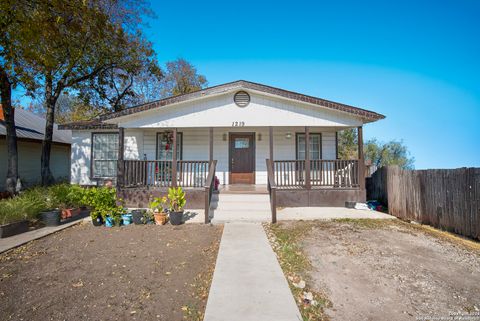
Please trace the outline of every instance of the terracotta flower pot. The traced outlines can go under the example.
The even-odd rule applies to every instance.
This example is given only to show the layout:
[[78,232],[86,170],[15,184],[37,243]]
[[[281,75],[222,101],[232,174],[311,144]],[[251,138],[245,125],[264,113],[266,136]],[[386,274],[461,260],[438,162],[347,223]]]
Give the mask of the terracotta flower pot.
[[156,224],[159,225],[164,225],[167,221],[167,214],[165,213],[154,213],[154,219]]
[[69,208],[65,209],[62,209],[61,216],[62,219],[66,219],[80,214],[81,210],[80,208]]

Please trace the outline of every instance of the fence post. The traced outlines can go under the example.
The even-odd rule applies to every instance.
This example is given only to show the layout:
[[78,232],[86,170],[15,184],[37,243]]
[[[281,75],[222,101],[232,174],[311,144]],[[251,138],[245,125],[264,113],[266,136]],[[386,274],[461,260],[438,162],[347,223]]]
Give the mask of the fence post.
[[311,170],[310,157],[310,149],[309,151],[310,143],[310,133],[309,128],[307,125],[305,128],[305,185],[306,189],[311,189],[311,176],[310,168]]

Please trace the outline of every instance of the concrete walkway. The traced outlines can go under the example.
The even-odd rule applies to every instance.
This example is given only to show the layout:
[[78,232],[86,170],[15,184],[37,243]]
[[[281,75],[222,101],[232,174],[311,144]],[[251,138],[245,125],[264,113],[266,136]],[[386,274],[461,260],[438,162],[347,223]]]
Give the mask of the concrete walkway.
[[85,221],[89,221],[91,220],[90,216],[82,219],[77,220],[57,226],[51,227],[45,227],[34,230],[29,232],[23,233],[9,237],[0,239],[0,253],[2,253],[16,247],[20,246],[29,242],[46,236],[69,227],[73,225],[78,224]]
[[302,320],[300,314],[290,290],[288,284],[264,231],[260,223],[253,223],[237,222],[225,224],[206,309],[204,321],[289,321]]

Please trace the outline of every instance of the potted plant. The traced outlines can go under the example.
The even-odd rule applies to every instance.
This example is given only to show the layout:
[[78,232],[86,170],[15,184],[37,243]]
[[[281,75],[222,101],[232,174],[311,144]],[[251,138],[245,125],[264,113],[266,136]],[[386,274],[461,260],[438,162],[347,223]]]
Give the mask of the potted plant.
[[135,209],[137,210],[132,210],[131,212],[133,223],[137,225],[144,224],[143,220],[144,214],[146,211],[143,209]]
[[60,211],[56,205],[60,203],[54,194],[50,194],[46,199],[45,205],[46,204],[47,209],[41,212],[40,211],[41,218],[45,225],[48,226],[56,226],[60,225],[61,214]]
[[24,210],[25,207],[23,203],[17,199],[14,198],[10,199],[0,200],[0,238],[3,238],[26,232],[28,231],[29,222],[28,222],[26,214]]
[[169,215],[170,221],[172,225],[179,225],[183,223],[183,219],[184,207],[186,203],[185,193],[181,187],[176,188],[169,188],[168,195],[169,211]]
[[165,206],[167,202],[167,198],[165,197],[156,197],[149,204],[150,210],[153,214],[155,223],[158,225],[163,225],[166,223],[167,219],[167,215],[166,211]]
[[117,205],[116,192],[115,188],[103,187],[94,187],[85,190],[83,197],[83,203],[88,205],[91,209],[90,215],[92,219],[92,223],[95,225],[99,225],[102,221],[105,222],[106,226],[121,225],[122,216],[125,212],[123,205]]

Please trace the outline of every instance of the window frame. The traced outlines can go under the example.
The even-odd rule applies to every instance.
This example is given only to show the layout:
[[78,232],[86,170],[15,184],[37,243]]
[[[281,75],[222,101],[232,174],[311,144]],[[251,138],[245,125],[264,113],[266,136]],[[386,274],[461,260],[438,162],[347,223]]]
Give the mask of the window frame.
[[[177,155],[177,161],[182,160],[183,160],[183,132],[177,132],[177,140],[179,143],[179,155]],[[158,151],[159,135],[169,131],[163,131],[161,132],[156,132],[156,137],[155,156],[155,160],[159,160],[158,158],[159,154],[158,156],[159,149]],[[164,160],[167,161],[172,161],[170,160]]]
[[[90,159],[90,177],[92,180],[101,179],[112,179],[116,178],[116,174],[115,176],[95,176],[94,169],[94,161],[95,163],[94,154],[94,136],[97,135],[115,135],[119,136],[119,132],[114,132],[111,131],[107,132],[92,132],[91,135],[90,154],[91,152]],[[117,149],[117,155],[115,160],[117,163],[117,167],[118,165],[118,146]]]
[[[323,150],[322,133],[320,132],[312,132],[314,133],[310,133],[310,137],[313,135],[318,135],[319,137],[319,160],[322,160],[323,158],[323,153],[322,148]],[[300,135],[305,135],[305,133],[303,132],[299,132],[295,133],[295,160],[302,160],[298,157],[299,155],[299,147],[298,140]],[[315,160],[313,159],[310,157],[311,160]],[[310,154],[311,156],[311,151]]]

